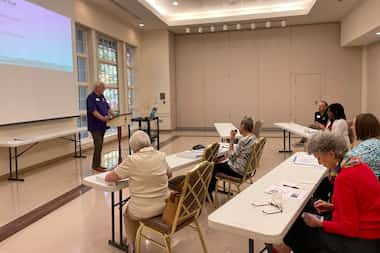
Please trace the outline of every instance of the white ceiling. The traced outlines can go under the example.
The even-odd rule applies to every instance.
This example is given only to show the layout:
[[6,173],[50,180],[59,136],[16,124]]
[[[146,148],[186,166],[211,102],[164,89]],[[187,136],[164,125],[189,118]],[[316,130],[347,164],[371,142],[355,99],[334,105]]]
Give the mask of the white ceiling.
[[[137,0],[150,10],[164,22],[169,26],[188,25],[197,25],[206,23],[227,22],[233,22],[245,20],[252,20],[262,18],[271,18],[288,16],[307,15],[317,0]],[[179,4],[173,6],[173,1]]]
[[[211,25],[216,26],[216,31],[221,30],[222,24],[228,24],[232,29],[237,23],[241,24],[241,29],[248,27],[253,22],[257,23],[257,27],[264,26],[265,21],[270,20],[273,26],[280,26],[280,20],[286,20],[287,25],[294,25],[335,22],[339,22],[360,0],[306,0],[301,2],[305,4],[309,4],[311,10],[286,10],[278,11],[274,13],[269,11],[268,4],[293,3],[301,3],[300,0],[178,0],[179,6],[172,6],[172,0],[89,0],[99,5],[120,19],[126,20],[137,27],[140,22],[145,24],[144,30],[159,29],[168,29],[175,33],[185,33],[185,28],[189,27],[193,30],[202,25],[203,31],[207,32]],[[192,13],[195,14],[184,17],[191,17],[187,20],[183,18],[179,21],[168,24],[167,20],[157,11],[148,6],[147,1],[153,1],[165,7],[166,13],[172,17],[177,17],[186,13]],[[254,13],[243,15],[239,11],[242,7],[254,10],[255,6],[264,6],[261,13]],[[222,10],[235,10],[235,12],[230,11],[226,14],[222,15],[200,19],[199,13],[223,13]]]

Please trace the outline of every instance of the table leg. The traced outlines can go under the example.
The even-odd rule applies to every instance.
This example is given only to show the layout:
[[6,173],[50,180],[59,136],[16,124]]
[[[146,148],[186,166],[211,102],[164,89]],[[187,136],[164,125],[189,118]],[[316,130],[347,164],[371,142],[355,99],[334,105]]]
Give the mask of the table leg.
[[[112,231],[112,235],[111,240],[108,241],[109,245],[110,245],[123,251],[128,252],[128,246],[123,243],[123,220],[122,211],[123,203],[124,203],[122,199],[122,190],[119,190],[119,202],[115,204],[115,194],[113,191],[111,194],[111,208],[112,214],[111,212]],[[119,210],[119,242],[115,242],[115,230],[116,232],[115,223],[115,215],[114,213],[116,205],[118,206]]]
[[12,156],[12,152],[10,147],[9,149],[9,153],[10,171],[10,175],[8,179],[10,181],[24,181],[24,179],[18,177],[18,159],[19,153],[18,155],[17,147],[14,147],[14,151],[15,169],[15,177],[13,177],[12,166],[13,161]]
[[12,168],[12,151],[10,146],[9,149],[9,177],[11,178],[13,177]]
[[123,208],[122,203],[122,190],[119,190],[119,208],[118,206],[119,210],[119,230],[120,240],[120,244],[123,245],[123,221],[122,206]]
[[151,129],[150,122],[150,118],[147,122],[147,133],[152,143]]
[[249,239],[249,253],[254,253],[254,240],[253,239]]
[[82,155],[81,141],[81,137],[80,132],[74,134],[74,157],[77,158],[86,158],[86,156]]
[[160,148],[160,141],[159,134],[160,136],[159,123],[159,118],[157,118],[157,150],[161,149]]
[[121,143],[122,134],[122,130],[121,126],[118,126],[117,128],[118,144],[118,153],[119,157],[118,159],[118,163],[119,165],[122,161]]
[[283,133],[283,150],[278,151],[281,153],[287,153],[294,152],[291,149],[291,134],[292,133],[288,132],[288,142],[289,146],[287,150],[286,147],[286,132],[287,132],[284,128]]
[[112,192],[111,195],[111,216],[112,232],[111,241],[110,241],[113,245],[115,242],[115,217],[114,213],[115,203],[114,192]]

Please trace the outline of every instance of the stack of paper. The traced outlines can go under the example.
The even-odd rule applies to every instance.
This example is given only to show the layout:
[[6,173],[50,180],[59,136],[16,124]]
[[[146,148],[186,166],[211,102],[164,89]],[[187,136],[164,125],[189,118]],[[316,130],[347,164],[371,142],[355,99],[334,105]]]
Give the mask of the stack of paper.
[[312,155],[310,155],[306,153],[301,153],[296,155],[295,156],[293,162],[293,163],[297,165],[308,166],[319,166],[318,160]]

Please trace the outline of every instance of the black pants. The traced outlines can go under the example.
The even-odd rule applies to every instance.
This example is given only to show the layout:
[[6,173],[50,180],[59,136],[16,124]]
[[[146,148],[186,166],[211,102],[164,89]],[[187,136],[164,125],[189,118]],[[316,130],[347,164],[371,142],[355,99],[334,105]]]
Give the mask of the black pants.
[[210,194],[211,197],[213,195],[211,194],[215,189],[217,180],[216,179],[215,175],[218,173],[222,173],[226,175],[235,177],[240,178],[244,177],[243,176],[236,172],[232,170],[229,166],[227,162],[223,163],[219,163],[215,164],[212,178],[211,179],[208,190]]
[[328,178],[329,177],[325,177],[320,184],[314,193],[313,196],[315,199],[321,199],[325,201],[329,201],[331,195],[333,191],[333,185]]
[[369,253],[376,253],[380,252],[380,239],[370,240],[355,238],[351,238],[324,232],[321,228],[311,228],[305,224],[302,218],[298,218],[284,239],[284,243],[292,249],[294,253],[358,253],[362,252]]
[[92,168],[94,169],[100,167],[101,165],[101,155],[103,144],[104,139],[105,131],[90,131],[93,138],[94,148],[92,164]]

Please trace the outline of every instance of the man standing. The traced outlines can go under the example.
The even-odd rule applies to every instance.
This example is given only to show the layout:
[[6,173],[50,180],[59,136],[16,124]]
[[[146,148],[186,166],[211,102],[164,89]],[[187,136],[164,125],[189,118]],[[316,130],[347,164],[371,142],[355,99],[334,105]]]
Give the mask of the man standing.
[[107,171],[105,167],[101,167],[101,155],[103,143],[105,132],[107,128],[107,121],[110,119],[109,114],[114,115],[112,110],[106,100],[103,94],[105,90],[105,83],[98,81],[92,93],[88,95],[87,100],[87,111],[88,129],[92,136],[93,137],[94,149],[92,164],[92,169],[101,172]]

